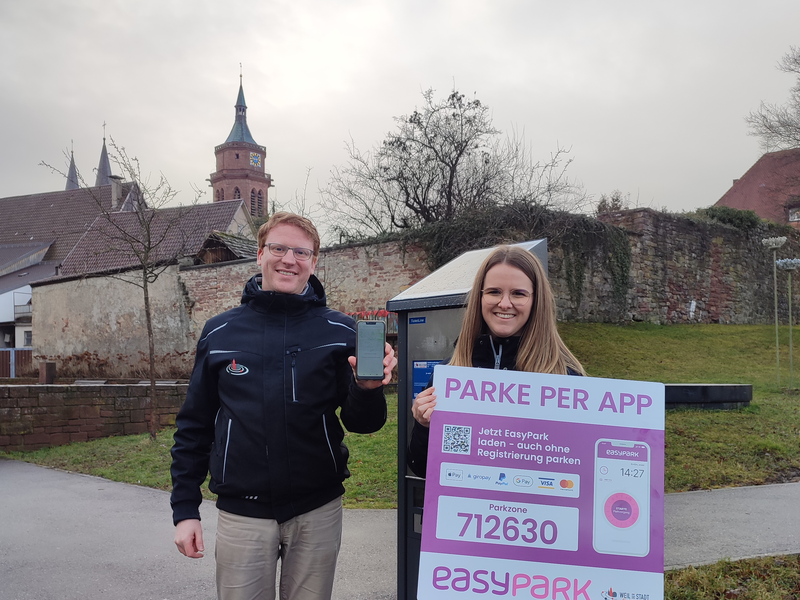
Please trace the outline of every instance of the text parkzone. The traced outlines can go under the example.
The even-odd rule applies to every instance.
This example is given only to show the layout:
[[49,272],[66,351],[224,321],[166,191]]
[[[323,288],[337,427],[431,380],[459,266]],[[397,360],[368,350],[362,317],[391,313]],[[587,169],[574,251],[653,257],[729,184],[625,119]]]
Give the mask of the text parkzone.
[[497,596],[527,594],[536,599],[569,600],[591,600],[588,591],[592,580],[581,581],[564,577],[556,577],[551,579],[544,575],[531,575],[523,573],[512,574],[508,572],[501,573],[482,569],[471,571],[465,568],[451,568],[439,565],[432,570],[432,585],[434,589],[444,591],[451,590],[456,592],[491,593]]

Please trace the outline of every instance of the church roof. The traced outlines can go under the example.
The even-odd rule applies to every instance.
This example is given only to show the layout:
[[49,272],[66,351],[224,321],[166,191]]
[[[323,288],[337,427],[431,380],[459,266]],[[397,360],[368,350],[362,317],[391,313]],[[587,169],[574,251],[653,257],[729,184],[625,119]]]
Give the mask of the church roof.
[[70,163],[67,176],[67,181],[65,189],[66,191],[78,189],[81,186],[79,186],[77,170],[74,159],[74,155],[71,151],[70,156]]
[[255,145],[258,145],[252,136],[248,127],[246,119],[246,108],[243,89],[241,81],[237,98],[235,120],[233,127],[225,143],[236,142],[244,142]]
[[[238,211],[245,211],[242,200],[236,200],[183,207],[174,207],[146,211],[146,219],[149,223],[152,251],[151,258],[153,262],[167,264],[175,263],[179,258],[196,256],[208,236],[215,231],[228,231],[232,229]],[[124,271],[137,268],[142,264],[135,254],[144,246],[132,245],[124,239],[142,239],[144,228],[136,212],[120,212],[99,216],[62,263],[61,276],[70,276]]]
[[788,223],[788,203],[794,205],[800,201],[800,148],[764,154],[721,198],[715,205],[745,210],[753,210],[760,218],[779,223]]
[[97,172],[95,186],[109,185],[111,182],[110,177],[112,173],[107,151],[105,138],[103,138],[103,144]]
[[[34,194],[23,196],[0,198],[0,244],[19,244],[35,242],[52,244],[43,259],[61,261],[72,249],[103,210],[111,211],[111,185],[98,187]],[[132,184],[126,182],[123,186],[123,198],[127,195]]]

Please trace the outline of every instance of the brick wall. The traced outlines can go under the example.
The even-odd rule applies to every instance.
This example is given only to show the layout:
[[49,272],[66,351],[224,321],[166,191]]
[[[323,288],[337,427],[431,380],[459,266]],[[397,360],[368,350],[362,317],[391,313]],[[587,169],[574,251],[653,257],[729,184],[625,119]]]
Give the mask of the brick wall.
[[[0,386],[0,449],[11,451],[31,450],[103,437],[141,433],[149,430],[149,385],[84,385],[78,386],[48,385]],[[158,399],[157,418],[160,426],[172,425],[186,394],[186,385],[161,386],[157,388]]]
[[359,244],[322,250],[315,272],[325,287],[329,306],[337,310],[349,313],[381,309],[385,309],[386,302],[430,273],[425,261],[425,257],[420,248],[416,246],[405,247],[395,241],[382,244]]

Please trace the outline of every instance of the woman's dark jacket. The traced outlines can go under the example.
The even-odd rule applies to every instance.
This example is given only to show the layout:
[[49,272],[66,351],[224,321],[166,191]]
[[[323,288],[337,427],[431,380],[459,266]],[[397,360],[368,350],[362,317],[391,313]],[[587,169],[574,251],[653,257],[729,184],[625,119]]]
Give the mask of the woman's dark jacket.
[[[516,358],[520,340],[518,336],[507,338],[493,338],[488,334],[483,334],[476,341],[472,355],[472,363],[474,367],[485,368],[497,368],[505,370],[516,370]],[[429,435],[429,429],[415,420],[407,454],[407,465],[417,476],[426,477]],[[568,375],[578,375],[580,374],[568,368]],[[433,384],[430,380],[427,387]],[[496,361],[499,356],[499,365]],[[441,364],[447,364],[447,360]],[[492,341],[494,345],[492,349]]]
[[177,417],[172,467],[173,489],[171,500],[174,522],[199,517],[200,487],[210,470],[210,490],[218,495],[217,508],[236,514],[284,521],[324,505],[344,493],[343,480],[350,475],[347,469],[348,450],[343,442],[344,432],[335,411],[341,407],[341,421],[350,432],[371,433],[381,428],[386,418],[386,404],[382,389],[363,390],[355,384],[348,360],[355,350],[355,323],[348,315],[327,308],[322,284],[312,275],[305,293],[297,295],[261,291],[261,275],[256,275],[245,286],[241,305],[209,320],[203,329],[185,402]]

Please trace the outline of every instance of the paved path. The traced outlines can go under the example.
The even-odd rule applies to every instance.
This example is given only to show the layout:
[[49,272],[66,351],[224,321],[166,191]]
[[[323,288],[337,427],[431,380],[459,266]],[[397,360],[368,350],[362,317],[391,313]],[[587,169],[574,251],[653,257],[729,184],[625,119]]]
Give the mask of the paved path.
[[[0,509],[0,600],[151,600],[215,599],[213,547],[217,510],[207,502],[201,507],[207,550],[205,559],[191,560],[180,555],[174,547],[168,493],[39,467],[23,462],[0,460],[0,487],[3,499]],[[666,508],[666,564],[667,568],[777,553],[800,553],[800,483],[667,495]],[[332,600],[387,600],[396,598],[396,513],[392,510],[345,510],[343,541]]]

